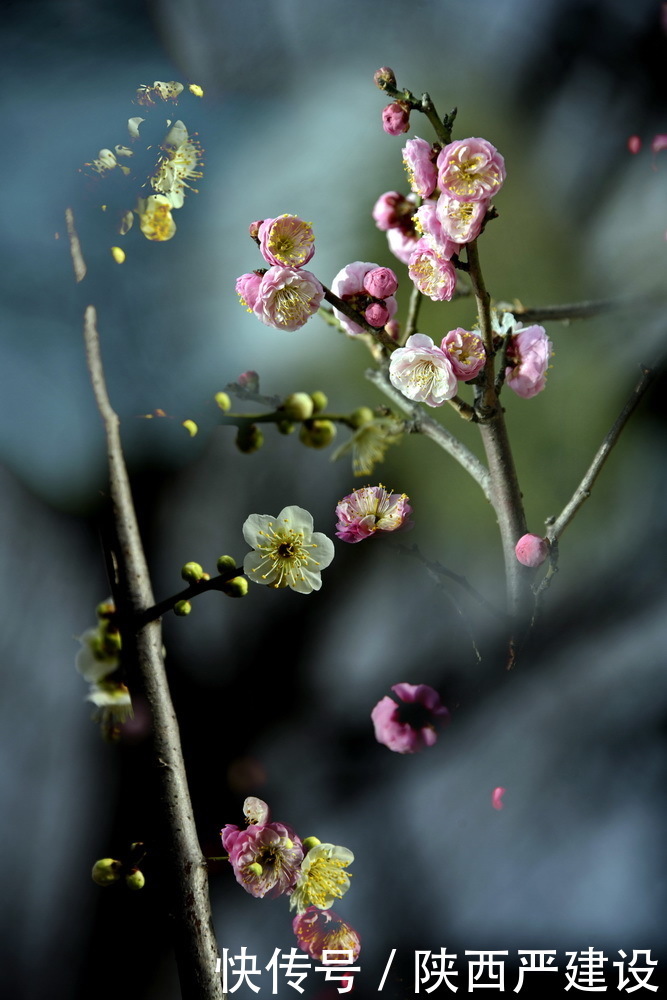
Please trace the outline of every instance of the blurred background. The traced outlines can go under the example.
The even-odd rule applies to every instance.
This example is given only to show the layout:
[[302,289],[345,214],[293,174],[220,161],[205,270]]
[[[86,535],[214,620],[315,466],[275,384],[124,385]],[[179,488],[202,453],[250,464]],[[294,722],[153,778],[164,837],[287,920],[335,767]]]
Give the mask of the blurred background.
[[[458,106],[455,136],[485,136],[504,154],[509,176],[479,250],[493,298],[533,306],[628,295],[632,305],[584,322],[548,325],[555,352],[546,391],[531,401],[504,396],[531,531],[563,508],[646,363],[658,365],[659,375],[561,546],[561,567],[527,657],[508,675],[494,621],[389,539],[337,548],[320,593],[307,597],[255,587],[243,602],[205,594],[188,619],[166,618],[164,641],[205,854],[221,854],[218,832],[226,822],[240,823],[246,794],[266,798],[276,819],[355,851],[353,888],[336,909],[363,937],[356,996],[375,996],[391,948],[398,949],[384,995],[412,996],[414,950],[508,949],[511,970],[518,949],[554,948],[562,970],[566,951],[604,950],[609,988],[616,989],[618,950],[652,949],[664,969],[666,724],[664,299],[667,153],[651,156],[652,135],[667,131],[665,6],[652,0],[440,0],[318,0],[154,0],[36,0],[4,6],[3,84],[5,261],[0,275],[3,385],[0,406],[3,694],[0,826],[4,865],[0,968],[12,1000],[126,998],[171,1000],[179,995],[150,847],[155,826],[142,704],[135,724],[117,746],[102,742],[74,664],[78,635],[94,623],[94,607],[110,593],[97,533],[106,485],[104,443],[85,368],[81,331],[83,306],[95,302],[111,398],[118,412],[157,597],[179,590],[181,564],[194,558],[211,571],[223,551],[243,560],[245,516],[297,504],[313,512],[316,529],[333,535],[335,502],[358,485],[349,464],[267,429],[264,449],[251,456],[236,451],[233,430],[219,427],[213,395],[245,370],[256,369],[267,394],[324,390],[336,412],[385,402],[363,377],[369,355],[316,318],[294,334],[266,328],[239,306],[233,281],[262,262],[246,231],[250,221],[287,212],[312,221],[318,244],[311,267],[325,284],[353,259],[395,264],[369,213],[382,191],[406,188],[398,139],[383,134],[374,70],[391,65],[401,86],[430,93],[441,114]],[[150,244],[136,228],[123,239],[127,262],[116,265],[83,164],[123,141],[136,87],[158,80],[200,83],[206,98],[181,102],[177,113],[205,148],[204,176],[179,212],[174,240]],[[392,449],[372,478],[410,496],[416,524],[407,540],[499,601],[503,569],[492,511],[461,470],[428,440],[414,438]],[[294,944],[285,900],[259,902],[243,892],[222,862],[211,873],[214,913],[220,946],[256,954],[261,965]],[[375,743],[369,717],[372,706],[401,681],[435,686],[454,717],[434,749],[404,758]],[[96,858],[121,854],[136,839],[149,844],[143,893],[98,889],[88,875]],[[474,321],[470,302],[424,306],[419,329],[435,338]],[[65,206],[75,205],[90,275],[79,289],[73,281],[64,228]],[[437,416],[480,454],[475,435],[447,410]],[[407,309],[407,276],[398,264],[400,314]],[[503,811],[491,809],[491,791],[506,786]],[[630,134],[644,141],[636,157],[626,149]],[[187,417],[201,426],[194,439],[180,425]],[[425,123],[414,119],[411,134],[431,138]],[[169,418],[140,419],[159,407]]]

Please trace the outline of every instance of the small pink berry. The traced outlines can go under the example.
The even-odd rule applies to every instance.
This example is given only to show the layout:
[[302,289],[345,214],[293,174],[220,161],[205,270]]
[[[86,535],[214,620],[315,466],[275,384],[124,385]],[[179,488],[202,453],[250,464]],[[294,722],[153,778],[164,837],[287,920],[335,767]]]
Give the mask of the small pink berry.
[[520,538],[515,547],[515,553],[518,560],[522,565],[532,568],[536,568],[544,562],[548,555],[549,551],[549,544],[546,539],[531,533],[527,533]]
[[410,126],[409,116],[409,108],[404,104],[400,102],[395,102],[383,108],[382,117],[383,129],[387,134],[395,136],[402,134],[408,131]]

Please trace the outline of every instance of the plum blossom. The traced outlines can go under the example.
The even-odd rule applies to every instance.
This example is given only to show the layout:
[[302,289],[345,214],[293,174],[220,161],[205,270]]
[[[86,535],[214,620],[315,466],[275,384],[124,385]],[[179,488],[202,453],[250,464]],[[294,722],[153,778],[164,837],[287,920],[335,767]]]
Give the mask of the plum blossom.
[[324,910],[309,905],[305,910],[294,917],[292,927],[301,949],[309,954],[313,959],[320,961],[324,950],[345,950],[350,953],[352,962],[357,961],[361,948],[360,936],[349,924],[330,909]]
[[453,297],[456,286],[456,271],[450,260],[434,245],[426,237],[418,242],[409,259],[408,272],[411,279],[420,292],[426,295],[434,301],[449,301]]
[[394,136],[402,134],[408,131],[410,126],[409,121],[410,112],[408,107],[402,102],[395,102],[383,108],[382,115],[382,122],[384,131],[388,134]]
[[240,298],[241,304],[247,307],[247,311],[252,312],[257,299],[262,278],[262,273],[250,272],[240,276],[236,281],[235,289]]
[[396,258],[404,264],[408,264],[414,251],[420,242],[421,237],[413,225],[412,229],[396,228],[392,228],[387,231],[387,240],[389,249]]
[[446,334],[441,343],[441,349],[449,359],[456,377],[463,381],[469,381],[474,378],[485,365],[486,354],[483,342],[479,335],[465,330],[460,327]]
[[422,197],[429,197],[435,189],[437,180],[437,171],[433,158],[433,150],[431,144],[420,138],[415,138],[407,141],[402,151],[404,165],[407,172],[411,188],[414,193]]
[[383,194],[377,199],[372,211],[372,216],[377,226],[382,232],[395,228],[402,228],[411,226],[411,218],[417,209],[415,195],[406,196],[394,190]]
[[171,214],[172,204],[165,195],[156,194],[143,199],[138,199],[136,211],[139,217],[140,228],[145,237],[152,241],[166,241],[172,238],[176,231],[176,225]]
[[264,324],[279,329],[292,331],[301,328],[319,308],[324,294],[321,284],[313,274],[301,269],[282,267],[274,265],[267,270],[261,280],[253,307],[253,312]]
[[532,533],[527,533],[522,536],[516,544],[515,549],[516,558],[523,565],[531,568],[535,568],[542,564],[548,556],[549,552],[549,543],[547,539]]
[[288,587],[300,593],[308,594],[321,589],[321,571],[330,564],[334,556],[334,543],[323,533],[313,531],[313,518],[306,510],[297,506],[287,506],[276,516],[252,514],[246,520],[243,526],[244,539],[255,550],[245,556],[244,571],[250,580],[276,588]]
[[494,146],[483,138],[469,138],[450,143],[441,150],[437,158],[438,182],[441,193],[463,201],[486,201],[500,189],[506,177],[504,159]]
[[[369,292],[367,288],[383,290],[395,283],[396,288],[398,283],[394,274],[389,268],[381,268],[377,263],[356,261],[341,269],[333,279],[331,287],[334,294],[346,302],[363,315],[367,322],[374,326],[381,327],[394,316],[397,310],[397,302],[393,294],[388,294],[381,297]],[[333,312],[343,328],[349,335],[357,335],[365,332],[363,327],[351,320],[343,313],[334,307]],[[371,308],[379,304],[383,308],[379,311]]]
[[480,233],[488,206],[488,200],[474,201],[465,201],[443,194],[437,200],[435,211],[443,232],[448,238],[459,244],[465,244],[477,238]]
[[354,854],[347,848],[327,843],[318,843],[310,848],[303,861],[297,881],[290,899],[290,909],[296,908],[300,915],[311,905],[324,910],[331,907],[335,899],[341,898],[347,891],[350,885],[350,876],[344,869],[354,861]]
[[274,898],[292,890],[296,882],[303,857],[302,841],[291,828],[284,824],[276,822],[266,822],[258,824],[251,824],[244,830],[228,823],[221,832],[223,847],[228,853],[236,880],[249,893],[257,898]]
[[293,268],[300,268],[310,260],[315,252],[313,226],[294,215],[285,214],[274,219],[267,219],[260,224],[257,236],[263,257],[269,264]]
[[203,174],[199,168],[201,152],[197,144],[191,139],[183,122],[179,120],[171,125],[160,148],[161,154],[155,171],[151,178],[151,186],[155,192],[165,196],[173,209],[183,207],[186,187],[194,190],[189,183],[190,180],[201,178]]
[[435,346],[431,338],[422,334],[413,334],[407,341],[404,347],[394,350],[391,356],[389,371],[390,382],[408,398],[435,407],[441,405],[457,393],[457,379],[449,359],[441,349]]
[[[461,244],[452,240],[444,230],[436,213],[436,203],[431,199],[427,199],[419,208],[415,214],[415,226],[423,235],[423,241],[435,251],[439,256],[448,260],[461,249]],[[418,244],[417,248],[423,244]]]
[[378,532],[392,532],[407,526],[412,509],[405,494],[391,493],[381,484],[376,487],[368,486],[357,489],[340,501],[336,508],[337,526],[336,535],[344,542],[355,543],[372,536]]
[[523,398],[530,398],[543,390],[546,384],[546,374],[552,349],[552,345],[543,327],[536,325],[519,329],[513,336],[507,352],[507,358],[511,365],[505,369],[505,382],[515,393]]
[[449,720],[449,711],[442,703],[437,692],[427,684],[414,685],[406,683],[400,683],[392,686],[391,690],[399,700],[399,704],[387,695],[381,699],[371,712],[376,739],[393,751],[404,754],[418,752],[426,747],[434,745],[437,740],[435,725]]

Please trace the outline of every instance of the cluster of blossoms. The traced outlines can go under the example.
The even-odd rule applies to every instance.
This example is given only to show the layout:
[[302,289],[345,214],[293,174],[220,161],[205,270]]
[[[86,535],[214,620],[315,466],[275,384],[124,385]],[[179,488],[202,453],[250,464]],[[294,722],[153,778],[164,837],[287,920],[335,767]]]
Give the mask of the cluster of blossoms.
[[344,542],[355,543],[374,536],[379,532],[393,532],[409,526],[412,509],[405,494],[391,493],[381,484],[375,487],[368,486],[357,489],[342,499],[336,507],[337,526],[336,536]]
[[96,627],[88,629],[79,637],[81,648],[77,654],[75,662],[76,668],[90,685],[87,699],[95,705],[104,735],[111,739],[118,735],[120,725],[132,716],[132,705],[129,690],[119,677],[121,642],[120,634],[113,622],[116,606],[109,600],[98,605],[97,610],[98,623]]
[[293,215],[285,214],[276,218],[253,222],[249,228],[250,235],[256,241],[263,256],[269,267],[240,275],[236,282],[236,290],[242,303],[266,325],[283,330],[296,330],[303,326],[320,306],[325,292],[317,278],[303,267],[314,254],[314,234],[310,224]]
[[[332,291],[342,300],[347,303],[366,319],[369,325],[378,329],[385,327],[397,312],[397,302],[394,294],[398,287],[398,281],[394,272],[389,268],[373,263],[356,261],[344,267],[337,273],[332,282]],[[364,329],[335,307],[333,312],[344,330],[351,335],[363,334]]]
[[486,355],[483,343],[478,334],[458,328],[446,334],[438,348],[429,336],[417,333],[408,338],[404,347],[397,349],[392,353],[389,370],[389,379],[407,398],[435,407],[456,396],[459,380],[466,382],[475,378],[484,366]]
[[[408,267],[410,277],[417,288],[434,301],[451,300],[456,287],[456,272],[452,259],[464,245],[476,239],[480,233],[493,196],[500,190],[506,175],[503,157],[491,143],[481,138],[470,138],[452,142],[443,147],[414,137],[403,147],[403,159],[408,174],[412,195],[405,196],[395,191],[386,192],[377,201],[372,212],[377,227],[387,232],[390,250]],[[424,202],[417,208],[418,199]]]
[[[140,180],[141,195],[135,197],[133,208],[127,208],[128,195],[124,190],[120,195],[124,202],[119,210],[117,228],[122,236],[131,229],[136,213],[142,234],[149,240],[161,242],[171,239],[177,230],[171,213],[184,205],[186,189],[195,190],[189,182],[201,177],[201,150],[198,144],[189,134],[183,121],[167,119],[165,132],[157,143],[150,140],[145,148],[149,151],[158,148],[157,160],[148,174]],[[108,180],[120,180],[123,187],[137,188],[132,166],[137,159],[143,164],[144,156],[137,157],[137,151],[126,145],[115,145],[114,150],[102,149],[94,160],[87,165],[93,174],[101,176]],[[152,85],[142,85],[137,92],[135,102],[151,109],[158,102],[176,101],[184,89],[182,83],[157,81]],[[147,121],[145,117],[136,116],[128,119],[127,126],[131,144],[135,144],[141,139],[140,128]],[[190,92],[199,97],[203,96],[202,88],[194,84],[189,87]],[[124,255],[120,248],[114,248],[116,260],[124,260]],[[143,195],[143,188],[147,188],[151,192]]]
[[386,696],[379,701],[372,711],[371,715],[377,740],[394,752],[405,754],[418,752],[435,744],[437,740],[436,725],[449,722],[450,713],[442,703],[439,694],[432,688],[426,684],[414,685],[400,682],[391,688],[398,701]]
[[239,884],[250,894],[258,898],[273,898],[286,894],[290,901],[290,909],[298,911],[292,925],[301,948],[317,960],[321,959],[323,950],[343,947],[352,951],[355,961],[360,951],[360,939],[356,931],[329,908],[346,893],[350,885],[350,876],[346,869],[354,860],[354,854],[347,848],[319,841],[315,836],[301,840],[291,827],[279,822],[271,822],[268,804],[255,797],[248,797],[242,809],[247,822],[245,829],[228,823],[221,832],[222,843]]

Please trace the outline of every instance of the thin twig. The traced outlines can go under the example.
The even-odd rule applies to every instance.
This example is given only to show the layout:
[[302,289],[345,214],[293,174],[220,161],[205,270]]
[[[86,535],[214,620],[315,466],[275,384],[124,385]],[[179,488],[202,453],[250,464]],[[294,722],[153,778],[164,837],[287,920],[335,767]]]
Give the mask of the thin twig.
[[558,321],[565,322],[578,319],[587,318],[616,309],[633,305],[630,300],[610,300],[586,301],[575,303],[529,308],[520,307],[508,309],[518,320],[527,323],[533,323],[543,321]]
[[[174,920],[175,949],[183,1000],[223,1000],[222,985],[216,970],[218,952],[212,926],[206,864],[197,836],[181,747],[179,730],[164,667],[160,622],[154,621],[139,628],[122,628],[123,652],[129,663],[136,665],[152,716],[152,747],[156,781],[160,787],[168,869],[167,876],[172,893],[172,916]],[[120,439],[119,420],[110,403],[104,379],[94,307],[89,305],[85,312],[84,332],[88,365],[96,402],[104,424],[108,453],[110,488],[117,545],[115,553],[121,590],[129,613],[138,616],[155,603],[138,527]]]
[[497,608],[469,582],[465,576],[458,574],[444,566],[440,562],[429,560],[424,556],[416,545],[409,546],[401,544],[397,548],[403,553],[417,558],[434,576],[446,577],[454,581],[491,615],[500,621],[507,622],[507,616]]
[[636,408],[654,377],[655,370],[648,367],[642,367],[642,375],[613,425],[605,437],[582,480],[571,498],[557,518],[549,519],[546,537],[552,542],[558,540],[579,509],[589,497],[593,486],[613,447],[616,443],[625,425]]
[[406,340],[416,332],[419,312],[422,300],[422,294],[417,286],[413,285],[409,302],[408,313],[406,322],[404,342]]

